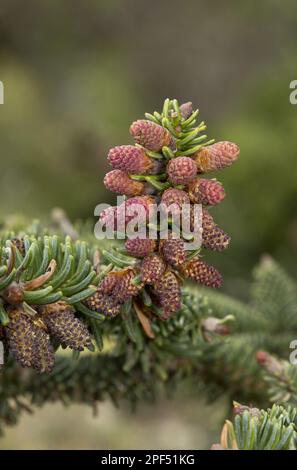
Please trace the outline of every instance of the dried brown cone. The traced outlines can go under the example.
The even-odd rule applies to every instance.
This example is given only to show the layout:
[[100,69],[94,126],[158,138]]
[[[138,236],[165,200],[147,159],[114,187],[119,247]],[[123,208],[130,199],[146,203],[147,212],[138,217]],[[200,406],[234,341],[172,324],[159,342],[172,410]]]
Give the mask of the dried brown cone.
[[157,297],[164,312],[162,319],[167,320],[174,312],[178,311],[181,307],[181,291],[179,283],[177,278],[172,271],[166,271],[164,275],[160,278],[158,282],[154,284],[154,292]]
[[226,249],[229,245],[231,239],[229,235],[224,232],[214,221],[212,217],[209,212],[203,209],[202,218],[202,246],[207,249],[214,251],[222,251]]
[[172,139],[171,135],[168,130],[161,126],[157,124],[147,120],[136,120],[130,127],[130,135],[134,138],[135,142],[139,144],[149,150],[157,152],[162,149],[163,146],[168,146],[172,145]]
[[190,157],[183,156],[177,157],[169,161],[167,168],[168,178],[171,183],[175,185],[185,185],[189,183],[196,177],[197,173],[197,167],[194,160],[193,161]]
[[48,333],[24,313],[22,309],[18,308],[13,308],[9,310],[10,322],[5,328],[5,336],[7,341],[10,354],[24,367],[33,367],[39,372],[51,372],[54,366],[54,352]]
[[225,197],[225,192],[222,184],[215,180],[210,180],[201,178],[197,178],[190,183],[188,187],[189,195],[191,202],[204,205],[209,205],[213,206],[219,204]]
[[128,253],[133,256],[141,258],[145,257],[156,250],[157,246],[157,244],[156,240],[150,239],[145,239],[136,238],[132,239],[128,239],[125,243],[125,247]]
[[200,150],[193,156],[196,162],[198,170],[198,173],[203,173],[215,171],[222,169],[231,165],[238,158],[240,151],[239,147],[234,143],[226,141],[222,141],[205,147]]
[[222,277],[218,270],[212,266],[207,264],[199,258],[195,258],[185,263],[180,269],[180,272],[187,278],[191,279],[198,283],[208,287],[217,288],[221,287],[222,283]]
[[148,157],[145,152],[145,149],[137,147],[130,145],[125,145],[119,146],[110,149],[108,156],[108,160],[114,169],[118,169],[124,171],[128,173],[137,174],[155,174],[161,171],[162,167],[162,163],[158,160]]
[[132,180],[127,173],[121,170],[112,170],[105,175],[104,180],[104,184],[107,189],[111,191],[122,195],[131,196],[137,196],[145,194],[146,189],[146,185],[142,182]]
[[175,267],[181,266],[186,260],[186,252],[184,248],[184,242],[182,239],[178,239],[170,238],[172,239],[161,240],[160,245],[160,252],[164,258],[165,261],[172,266]]
[[86,348],[92,348],[92,341],[88,329],[74,314],[74,308],[61,301],[56,303],[48,305],[41,309],[42,318],[50,335],[58,339],[62,346],[70,348],[77,351],[82,351]]
[[141,264],[140,271],[142,280],[145,284],[152,285],[160,280],[166,269],[166,265],[163,260],[159,255],[155,254],[150,255],[145,257]]

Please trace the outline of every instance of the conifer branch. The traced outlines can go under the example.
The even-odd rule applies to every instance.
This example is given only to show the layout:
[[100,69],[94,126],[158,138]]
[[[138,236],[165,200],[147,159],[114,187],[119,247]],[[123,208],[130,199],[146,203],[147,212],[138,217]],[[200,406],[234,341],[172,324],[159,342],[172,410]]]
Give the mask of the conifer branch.
[[271,409],[263,410],[242,405],[238,403],[234,403],[234,419],[231,421],[227,420],[224,425],[222,430],[220,443],[212,446],[212,450],[297,450],[297,409],[292,407],[286,407],[273,405]]
[[[225,196],[224,188],[218,181],[204,178],[205,174],[226,168],[235,162],[239,154],[239,147],[231,142],[213,143],[204,133],[206,126],[204,122],[197,122],[198,110],[194,111],[191,103],[178,104],[177,100],[166,99],[161,112],[146,114],[146,120],[135,121],[129,129],[136,145],[123,145],[110,150],[108,160],[113,169],[103,179],[109,190],[128,197],[121,206],[108,208],[100,216],[100,221],[108,227],[111,223],[115,233],[122,218],[126,227],[131,220],[125,211],[137,203],[146,213],[142,225],[147,227],[152,205],[160,200],[170,215],[170,230],[174,225],[174,218],[183,215],[183,204],[190,205],[189,223],[193,229],[193,208],[195,204],[202,204],[202,247],[187,254],[183,243],[189,239],[189,234],[178,240],[171,235],[165,241],[161,236],[161,224],[156,223],[157,240],[128,238],[124,248],[103,242],[98,248],[88,233],[86,242],[47,234],[36,222],[21,234],[2,233],[0,245],[0,338],[5,344],[5,365],[0,376],[0,426],[15,423],[22,411],[52,401],[87,403],[95,407],[97,402],[109,398],[115,402],[126,400],[134,407],[140,399],[150,401],[158,396],[160,389],[171,393],[181,381],[190,380],[211,399],[227,392],[230,397],[260,403],[267,400],[269,394],[276,401],[293,401],[296,397],[296,377],[290,365],[275,360],[279,367],[267,369],[269,378],[264,380],[256,351],[264,350],[284,358],[290,341],[297,331],[297,297],[295,284],[277,264],[266,257],[257,269],[250,300],[247,304],[206,288],[221,287],[222,277],[216,268],[207,264],[202,257],[204,250],[221,251],[228,247],[230,238],[215,222],[208,208],[222,202]],[[266,412],[238,405],[234,424],[227,421],[222,434],[221,448],[294,448],[296,437],[295,410],[275,406]],[[85,349],[91,351],[77,361],[64,357],[58,357],[55,365],[55,353],[60,347],[72,349],[76,356]],[[76,237],[78,233],[68,220],[55,217],[61,230]],[[195,281],[196,287],[184,286],[186,280]],[[19,365],[32,368],[24,370]]]

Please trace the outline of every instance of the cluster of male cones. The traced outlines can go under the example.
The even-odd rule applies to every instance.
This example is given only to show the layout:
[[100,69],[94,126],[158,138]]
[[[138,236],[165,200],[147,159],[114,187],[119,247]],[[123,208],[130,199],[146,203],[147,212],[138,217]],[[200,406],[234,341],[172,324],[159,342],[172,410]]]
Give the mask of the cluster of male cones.
[[7,310],[10,318],[9,324],[3,329],[2,338],[9,349],[9,353],[24,367],[32,367],[41,373],[46,372],[51,372],[55,363],[55,352],[52,340],[57,340],[62,347],[68,347],[75,351],[82,351],[86,348],[92,349],[92,342],[90,334],[85,324],[75,316],[75,310],[69,305],[62,301],[57,303],[47,305],[38,309],[36,316],[34,319],[27,315],[25,311],[18,306],[12,307]]
[[[121,222],[126,228],[140,206],[143,216],[142,224],[147,228],[152,210],[157,204],[168,210],[171,222],[183,216],[183,208],[187,206],[189,210],[188,220],[190,228],[194,229],[194,207],[199,204],[202,209],[201,221],[202,247],[214,251],[222,251],[228,247],[230,238],[215,222],[207,208],[218,204],[225,198],[225,192],[221,183],[215,179],[204,179],[204,174],[223,169],[231,165],[239,156],[239,147],[234,143],[226,141],[215,143],[202,133],[206,127],[204,122],[197,123],[198,110],[194,111],[190,102],[179,105],[177,101],[167,99],[164,104],[162,113],[146,114],[146,119],[134,121],[129,130],[136,144],[113,147],[109,152],[108,160],[113,169],[105,175],[104,182],[107,189],[125,197],[124,202],[118,206],[108,208],[100,214],[100,223],[116,233]],[[132,302],[136,311],[150,319],[157,316],[164,321],[181,308],[182,292],[181,286],[184,279],[190,279],[202,285],[217,288],[222,285],[222,277],[216,268],[207,264],[201,257],[200,249],[191,251],[185,249],[185,239],[175,237],[169,230],[169,237],[163,239],[157,229],[158,236],[153,239],[148,235],[143,237],[129,236],[125,243],[125,249],[106,256],[117,266],[99,285],[95,294],[85,302],[91,310],[100,311],[110,318],[118,315],[126,302]]]
[[15,238],[4,233],[0,240],[0,340],[5,352],[5,363],[9,355],[15,359],[24,367],[32,367],[41,373],[46,372],[51,372],[55,363],[55,351],[58,347],[69,348],[78,353],[86,348],[93,350],[92,336],[89,329],[80,312],[80,301],[88,297],[95,292],[96,273],[90,260],[86,243],[81,241],[73,242],[68,236],[64,241],[56,236],[44,236],[38,237],[26,235],[22,238]]

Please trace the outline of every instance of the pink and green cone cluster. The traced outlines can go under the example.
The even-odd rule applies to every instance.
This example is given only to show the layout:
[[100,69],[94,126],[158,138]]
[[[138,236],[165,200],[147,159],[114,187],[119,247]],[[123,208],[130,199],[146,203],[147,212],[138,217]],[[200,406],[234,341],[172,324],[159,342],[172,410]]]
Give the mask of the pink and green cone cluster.
[[[194,204],[202,205],[202,248],[214,251],[222,251],[228,247],[231,238],[215,222],[212,215],[204,208],[219,205],[225,199],[225,191],[222,184],[214,179],[208,179],[199,175],[223,169],[235,162],[239,154],[239,147],[234,143],[225,141],[216,143],[209,141],[205,142],[207,135],[199,135],[206,127],[204,123],[196,124],[197,111],[193,112],[192,102],[188,102],[178,106],[177,100],[166,100],[161,114],[146,115],[147,119],[137,120],[130,127],[130,133],[136,145],[124,145],[112,148],[107,157],[112,169],[104,178],[105,187],[128,198],[119,208],[109,208],[101,214],[101,221],[110,227],[113,216],[118,221],[122,210],[133,206],[133,202],[139,203],[144,209],[144,227],[147,222],[146,217],[151,214],[150,206],[152,202],[161,204],[163,210],[172,218],[172,222],[185,214],[185,206],[189,207],[189,224],[193,224]],[[222,286],[222,277],[218,270],[204,261],[199,252],[192,253],[186,249],[185,239],[171,236],[166,240],[159,236],[155,239],[134,237],[126,240],[125,245],[126,254],[134,259],[132,268],[113,270],[99,286],[96,294],[87,301],[90,309],[102,312],[107,316],[114,316],[119,313],[124,302],[128,300],[136,302],[138,307],[142,305],[142,288],[153,299],[153,303],[163,311],[161,318],[166,319],[179,309],[182,302],[181,285],[184,279],[189,279],[205,286],[216,288]],[[125,224],[129,222],[131,214],[124,216]],[[151,317],[156,316],[152,308]]]

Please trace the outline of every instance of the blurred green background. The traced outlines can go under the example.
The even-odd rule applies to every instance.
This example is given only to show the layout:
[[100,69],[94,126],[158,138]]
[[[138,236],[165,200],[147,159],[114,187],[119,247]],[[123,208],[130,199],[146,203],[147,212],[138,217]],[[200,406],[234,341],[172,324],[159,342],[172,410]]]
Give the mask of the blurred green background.
[[[251,269],[263,253],[268,252],[297,277],[297,107],[289,103],[289,83],[297,77],[297,3],[292,0],[243,1],[169,0],[150,2],[143,0],[65,0],[61,2],[54,0],[2,0],[0,12],[0,78],[5,88],[5,104],[0,107],[0,144],[1,160],[0,183],[0,218],[17,213],[45,219],[53,206],[63,207],[72,219],[92,217],[95,205],[101,202],[114,202],[114,197],[103,188],[102,179],[107,169],[106,156],[110,146],[132,142],[127,129],[132,121],[143,116],[144,112],[159,109],[167,96],[177,98],[180,102],[192,100],[208,124],[208,134],[217,140],[233,140],[241,146],[241,158],[231,169],[216,175],[225,185],[228,197],[222,205],[214,210],[217,221],[232,235],[232,246],[226,253],[208,257],[222,270],[225,280],[225,290],[235,296],[246,297]],[[134,418],[124,412],[117,414],[107,404],[104,413],[105,419],[92,422],[77,417],[83,410],[69,411],[69,428],[73,429],[71,420],[81,419],[80,438],[62,433],[58,441],[51,438],[51,425],[63,429],[61,409],[54,407],[20,423],[23,428],[11,430],[2,444],[7,447],[37,446],[100,447],[100,438],[105,446],[157,446],[155,438],[157,428],[162,432],[162,424],[173,418],[179,425],[171,431],[171,437],[163,447],[209,446],[211,440],[207,433],[201,437],[201,423],[192,424],[192,412],[166,404],[160,419],[152,422],[151,411],[142,411]],[[24,440],[23,427],[31,432],[40,425],[48,437]],[[124,441],[117,437],[126,432],[126,425],[130,431]],[[194,403],[191,408],[204,408],[203,404]],[[110,439],[102,437],[107,426]],[[190,437],[180,440],[184,432]]]

